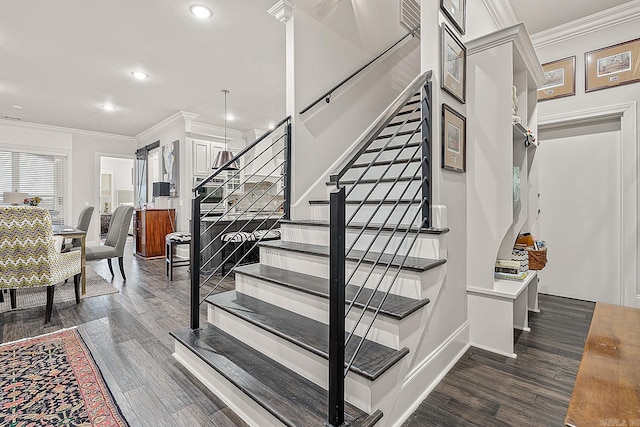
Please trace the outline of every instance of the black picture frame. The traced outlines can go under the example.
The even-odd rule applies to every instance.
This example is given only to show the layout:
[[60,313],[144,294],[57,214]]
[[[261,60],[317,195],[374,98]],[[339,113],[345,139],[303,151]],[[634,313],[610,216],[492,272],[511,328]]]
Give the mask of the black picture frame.
[[464,35],[466,27],[466,0],[440,0],[440,7],[444,14],[454,27],[459,31],[460,35]]
[[441,50],[441,88],[463,104],[465,104],[466,92],[466,75],[467,55],[466,46],[462,43],[444,22],[442,25]]
[[441,168],[461,173],[466,172],[466,118],[447,104],[442,103],[442,114],[441,139],[442,156]]

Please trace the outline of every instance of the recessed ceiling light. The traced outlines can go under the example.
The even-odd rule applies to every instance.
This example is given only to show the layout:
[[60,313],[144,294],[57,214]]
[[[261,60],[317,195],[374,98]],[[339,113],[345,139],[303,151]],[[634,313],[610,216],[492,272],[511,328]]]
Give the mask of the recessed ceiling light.
[[226,117],[226,118],[228,121],[232,121],[235,120],[235,116],[233,114],[229,113],[228,113]]
[[107,111],[112,111],[116,110],[116,107],[114,105],[110,104],[104,104],[103,103],[102,108]]
[[131,74],[133,77],[139,80],[144,80],[148,78],[150,76],[146,73],[141,71],[135,71],[131,72]]
[[13,105],[12,107],[16,109],[23,109],[24,107],[20,105]]
[[190,7],[190,12],[195,16],[200,19],[206,19],[211,17],[212,15],[212,10],[207,7],[203,5],[196,4],[191,6]]

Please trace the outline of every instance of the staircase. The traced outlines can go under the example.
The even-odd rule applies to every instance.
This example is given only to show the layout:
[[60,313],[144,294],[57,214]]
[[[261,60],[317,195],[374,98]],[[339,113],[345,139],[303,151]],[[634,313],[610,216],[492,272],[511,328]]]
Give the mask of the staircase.
[[[362,139],[366,142],[327,181],[332,200],[312,200],[313,218],[304,220],[280,219],[281,239],[257,242],[260,263],[234,266],[235,291],[206,295],[207,325],[172,332],[175,342],[175,357],[249,424],[257,426],[295,426],[348,425],[352,426],[395,425],[410,413],[431,383],[426,333],[431,318],[430,301],[437,299],[445,276],[446,250],[444,237],[448,229],[429,228],[429,179],[430,155],[425,155],[425,146],[431,139],[429,74],[417,79],[388,109],[388,115]],[[336,225],[335,192],[342,192],[342,227]],[[336,324],[343,334],[343,338],[335,339]]]

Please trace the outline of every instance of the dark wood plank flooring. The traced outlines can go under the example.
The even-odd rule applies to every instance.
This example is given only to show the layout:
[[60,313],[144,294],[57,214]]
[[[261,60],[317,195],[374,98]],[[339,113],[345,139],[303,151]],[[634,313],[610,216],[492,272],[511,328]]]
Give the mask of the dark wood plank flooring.
[[471,347],[427,398],[403,425],[403,427],[444,426],[563,426],[594,309],[595,303],[540,294],[540,313],[530,313],[530,332],[519,332],[516,337],[515,351],[519,357],[513,359]]
[[[188,325],[189,282],[186,268],[175,268],[173,283],[166,278],[164,260],[140,260],[131,256],[131,244],[127,245],[125,268],[128,279],[125,284],[117,271],[112,283],[121,293],[90,298],[77,305],[70,303],[54,305],[51,324],[43,325],[44,307],[0,314],[0,342],[6,342],[50,332],[66,327],[77,326],[98,364],[123,413],[132,426],[216,426],[225,427],[246,425],[218,398],[208,390],[172,357],[173,341],[168,332]],[[516,344],[517,360],[471,348],[410,418],[404,426],[495,426],[506,425],[529,426],[561,426],[567,409],[594,307],[593,303],[542,295],[540,303],[542,312],[531,316],[530,325],[533,331],[518,335]],[[106,261],[90,262],[89,267],[105,277],[110,277]],[[232,290],[233,284],[227,284],[218,291]]]

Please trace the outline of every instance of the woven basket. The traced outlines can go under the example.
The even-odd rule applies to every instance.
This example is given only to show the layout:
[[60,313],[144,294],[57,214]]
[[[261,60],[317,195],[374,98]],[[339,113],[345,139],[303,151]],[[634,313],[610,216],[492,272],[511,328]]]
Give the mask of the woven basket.
[[547,249],[545,248],[541,250],[528,249],[529,265],[529,270],[542,270],[545,266],[547,262]]

